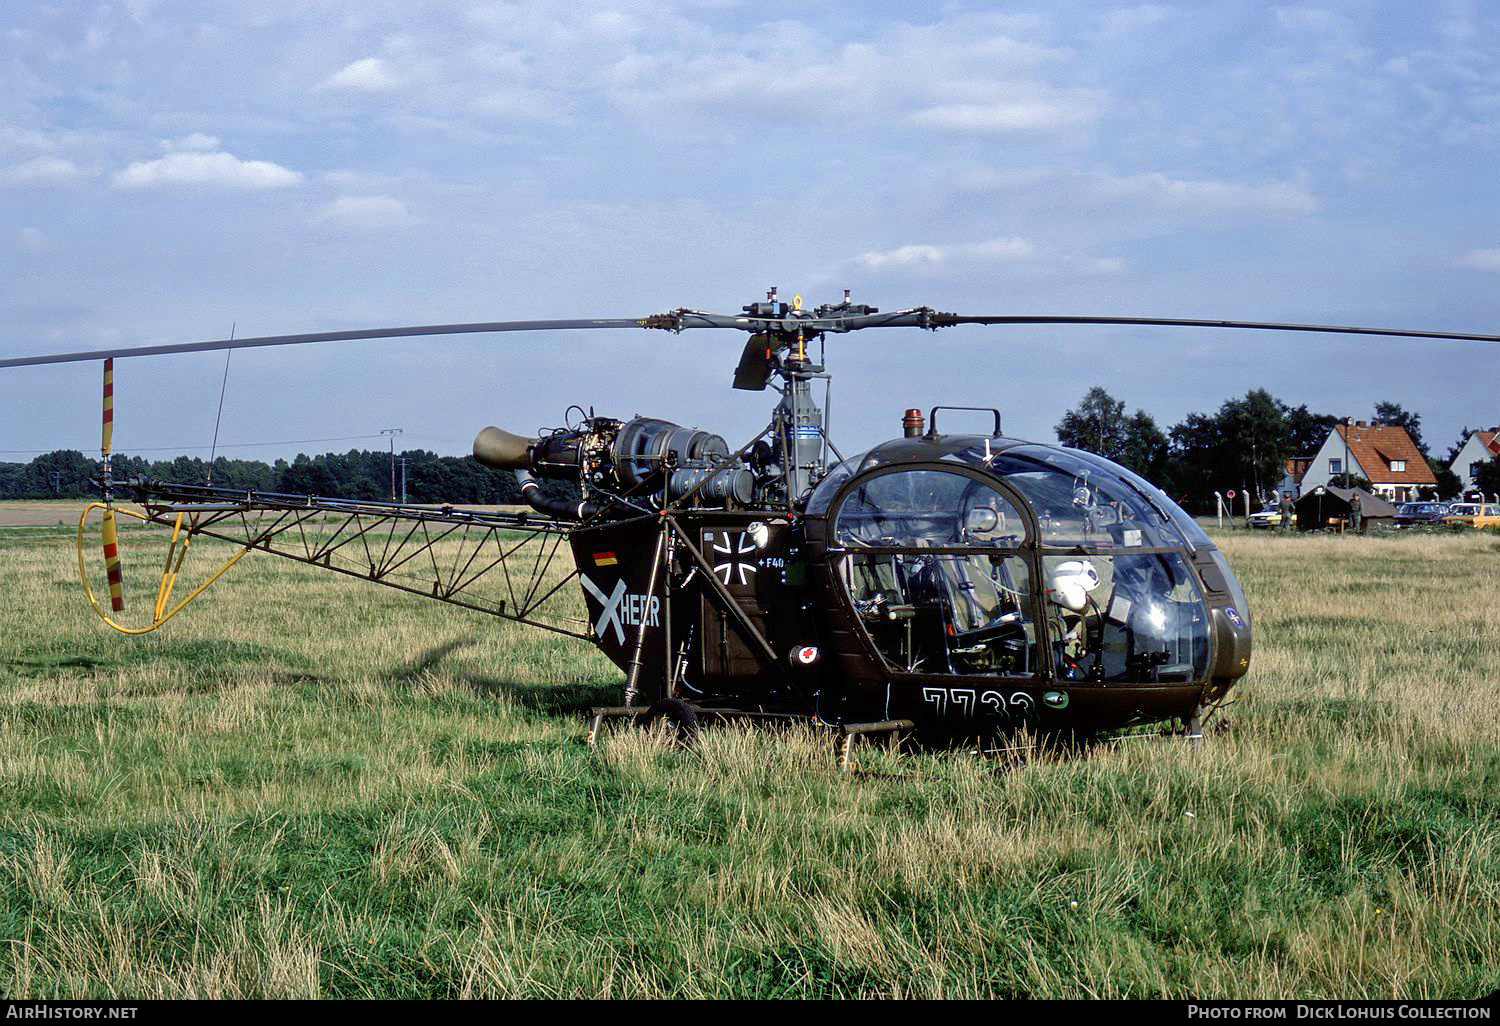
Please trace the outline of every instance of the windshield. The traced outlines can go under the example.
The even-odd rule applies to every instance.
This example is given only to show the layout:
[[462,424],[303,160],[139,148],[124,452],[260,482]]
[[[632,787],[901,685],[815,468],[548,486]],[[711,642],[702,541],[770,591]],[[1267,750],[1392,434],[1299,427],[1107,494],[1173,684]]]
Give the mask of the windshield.
[[1148,554],[1121,553],[1087,557],[1051,556],[1043,558],[1047,603],[1057,675],[1067,680],[1168,682],[1198,679],[1206,672],[1209,650],[1207,610],[1197,586],[1181,555],[1174,553]]
[[[988,468],[1024,495],[1037,514],[1043,546],[1104,548],[1179,547],[1187,544],[1184,525],[1171,514],[1175,506],[1162,492],[1129,472],[1092,454],[1029,444],[1007,450],[989,459]],[[1192,530],[1206,546],[1209,539],[1193,524]],[[1177,509],[1182,521],[1191,524],[1190,518]]]
[[1096,464],[1119,476],[1123,480],[1132,484],[1140,493],[1149,498],[1154,507],[1160,507],[1168,515],[1187,541],[1193,546],[1213,547],[1212,541],[1197,521],[1163,491],[1143,477],[1124,467],[1120,466],[1092,453],[1068,449],[1069,453]]
[[808,515],[818,515],[826,512],[834,497],[848,480],[859,468],[867,454],[862,452],[834,466],[816,487],[807,502],[806,511]]
[[1026,540],[1026,520],[1012,502],[990,485],[967,475],[944,470],[902,469],[868,478],[846,498],[837,515],[834,535],[839,545],[873,547],[1017,547]]

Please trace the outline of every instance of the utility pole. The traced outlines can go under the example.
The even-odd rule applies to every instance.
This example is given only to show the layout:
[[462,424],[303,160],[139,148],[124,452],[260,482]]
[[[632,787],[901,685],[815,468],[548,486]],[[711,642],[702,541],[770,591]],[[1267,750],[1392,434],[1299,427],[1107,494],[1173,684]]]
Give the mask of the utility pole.
[[390,502],[396,502],[394,443],[395,437],[403,433],[403,428],[390,428],[379,431],[381,435],[389,436],[390,442]]
[[1254,485],[1256,501],[1259,502],[1263,500],[1258,473],[1258,444],[1252,432],[1252,455],[1251,472]]
[[1344,483],[1346,487],[1352,487],[1352,475],[1350,471],[1349,462],[1350,452],[1349,441],[1352,430],[1353,422],[1352,418],[1346,417],[1344,436],[1344,458],[1343,465]]

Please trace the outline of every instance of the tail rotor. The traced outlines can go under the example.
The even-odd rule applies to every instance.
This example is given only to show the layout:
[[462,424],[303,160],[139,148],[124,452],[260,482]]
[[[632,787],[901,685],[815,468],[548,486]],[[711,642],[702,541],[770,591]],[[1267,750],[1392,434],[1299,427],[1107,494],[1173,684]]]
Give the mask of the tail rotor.
[[101,475],[104,509],[102,516],[101,533],[112,612],[121,612],[124,607],[122,584],[122,573],[115,511],[113,506],[111,457],[114,410],[113,359],[108,357],[104,362],[101,453],[102,457]]

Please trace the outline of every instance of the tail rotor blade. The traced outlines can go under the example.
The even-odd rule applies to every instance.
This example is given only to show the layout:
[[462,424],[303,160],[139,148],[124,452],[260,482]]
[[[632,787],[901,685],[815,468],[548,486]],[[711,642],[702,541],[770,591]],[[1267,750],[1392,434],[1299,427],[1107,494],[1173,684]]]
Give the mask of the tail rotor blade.
[[111,461],[114,409],[113,358],[106,358],[104,362],[102,401],[102,432],[101,436],[102,474],[105,504],[101,527],[101,533],[112,612],[123,611],[122,575],[116,518],[111,496]]
[[104,362],[101,453],[106,459],[110,456],[112,449],[112,436],[114,412],[113,358],[107,358]]
[[101,530],[111,608],[115,613],[124,609],[121,564],[119,553],[116,517],[113,508],[106,508],[103,514]]

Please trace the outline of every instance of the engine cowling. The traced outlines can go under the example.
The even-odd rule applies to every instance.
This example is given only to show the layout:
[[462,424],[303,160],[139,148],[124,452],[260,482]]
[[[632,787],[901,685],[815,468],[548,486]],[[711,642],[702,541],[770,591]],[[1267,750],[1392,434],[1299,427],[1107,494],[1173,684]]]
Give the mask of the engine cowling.
[[746,506],[754,498],[755,474],[743,463],[721,469],[731,453],[722,436],[657,418],[637,417],[625,422],[604,418],[591,418],[580,425],[530,439],[489,425],[474,439],[474,457],[487,466],[554,479],[577,481],[583,491],[600,490],[630,496],[662,494],[671,502],[692,494],[695,506]]

